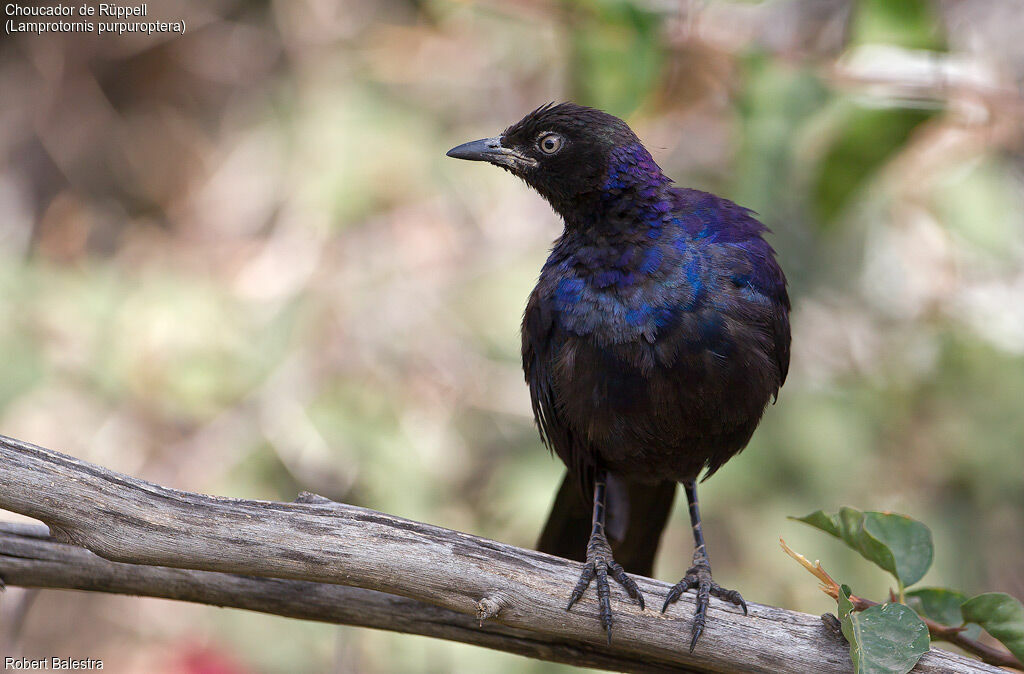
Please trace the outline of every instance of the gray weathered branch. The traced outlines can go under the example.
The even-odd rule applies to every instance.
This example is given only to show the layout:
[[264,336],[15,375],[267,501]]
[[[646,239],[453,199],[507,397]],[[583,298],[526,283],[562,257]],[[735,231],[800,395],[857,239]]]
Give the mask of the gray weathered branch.
[[607,654],[584,643],[555,639],[543,634],[500,624],[410,599],[371,590],[324,583],[267,578],[114,562],[99,557],[85,549],[53,540],[45,526],[0,522],[0,577],[11,586],[75,590],[155,597],[250,610],[288,617],[423,635],[478,645],[539,659],[612,670],[635,670],[638,661]]
[[[713,617],[696,652],[690,656],[685,647],[693,605],[688,596],[665,615],[653,610],[642,611],[617,595],[614,641],[607,646],[591,593],[569,614],[564,609],[565,595],[580,573],[578,563],[340,503],[279,503],[220,498],[173,490],[122,475],[65,455],[0,436],[0,507],[44,521],[58,540],[86,548],[116,565],[38,537],[29,529],[0,535],[0,574],[8,583],[132,593],[212,603],[299,617],[433,635],[551,660],[632,671],[757,672],[849,672],[850,666],[845,644],[825,628],[817,617],[751,603],[749,618],[713,599]],[[1004,671],[942,650],[933,650],[920,661],[915,673]],[[666,595],[668,584],[639,577],[641,590],[652,599]],[[489,619],[483,628],[473,626],[481,610]]]

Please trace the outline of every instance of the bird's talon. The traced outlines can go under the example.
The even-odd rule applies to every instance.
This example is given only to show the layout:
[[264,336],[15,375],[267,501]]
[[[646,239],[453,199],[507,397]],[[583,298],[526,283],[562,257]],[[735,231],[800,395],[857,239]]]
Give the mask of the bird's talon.
[[748,609],[744,600],[738,591],[725,589],[712,582],[710,589],[711,595],[740,607],[743,609],[744,615],[748,615]]
[[595,581],[601,623],[607,634],[608,643],[611,644],[613,618],[610,600],[610,585],[608,581],[609,575],[622,586],[628,595],[637,602],[642,611],[645,605],[643,597],[637,585],[611,556],[611,550],[603,536],[591,540],[587,554],[588,560],[585,564],[579,580],[570,597],[566,610],[570,610],[575,603],[582,597],[591,581]]
[[566,608],[567,612],[580,599],[589,585],[595,574],[595,564],[588,562],[584,567],[583,571],[579,580],[573,590]]
[[699,563],[689,569],[684,577],[668,593],[662,610],[663,614],[669,606],[680,598],[682,594],[691,589],[697,589],[696,604],[691,630],[692,635],[690,649],[692,653],[705,627],[710,595],[741,607],[747,616],[747,605],[738,591],[726,589],[713,582],[710,567],[705,563]]
[[643,596],[636,582],[624,571],[624,567],[613,561],[608,564],[608,569],[612,576],[626,591],[629,596],[637,602],[641,610],[645,610],[645,604]]

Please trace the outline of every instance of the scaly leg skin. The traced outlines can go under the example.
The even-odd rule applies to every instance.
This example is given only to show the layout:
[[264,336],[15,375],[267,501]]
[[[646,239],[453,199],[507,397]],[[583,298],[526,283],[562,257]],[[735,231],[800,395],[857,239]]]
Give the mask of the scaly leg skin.
[[662,613],[685,592],[691,589],[697,589],[696,608],[692,628],[692,637],[689,651],[692,653],[704,629],[710,595],[742,607],[745,616],[748,612],[746,603],[738,591],[725,589],[714,583],[703,537],[697,498],[695,480],[684,482],[695,542],[695,550],[693,558],[693,565],[686,573],[682,580],[673,587],[668,594],[662,609]]
[[581,598],[592,580],[596,579],[596,589],[599,603],[600,617],[610,646],[612,637],[612,615],[610,599],[609,575],[623,587],[629,596],[637,602],[642,610],[645,606],[643,597],[637,585],[614,559],[605,532],[605,508],[606,476],[605,471],[599,471],[596,477],[594,488],[593,528],[587,548],[586,563],[580,578],[572,593],[566,608],[567,612]]

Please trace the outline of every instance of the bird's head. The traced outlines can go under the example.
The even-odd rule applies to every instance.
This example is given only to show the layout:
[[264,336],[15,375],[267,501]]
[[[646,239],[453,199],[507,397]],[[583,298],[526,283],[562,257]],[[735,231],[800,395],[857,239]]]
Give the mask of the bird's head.
[[601,196],[609,190],[609,177],[621,164],[642,181],[648,179],[659,184],[665,181],[660,171],[629,126],[619,118],[599,110],[567,102],[542,106],[509,127],[499,136],[465,143],[449,150],[446,156],[475,161],[486,161],[501,167],[520,177],[541,194],[568,221],[599,207]]

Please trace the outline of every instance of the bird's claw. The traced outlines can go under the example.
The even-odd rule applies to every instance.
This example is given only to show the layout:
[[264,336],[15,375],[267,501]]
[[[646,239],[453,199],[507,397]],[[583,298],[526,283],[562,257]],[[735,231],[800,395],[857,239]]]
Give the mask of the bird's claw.
[[698,552],[695,556],[694,565],[686,573],[682,580],[672,587],[667,596],[662,609],[662,614],[689,589],[697,589],[696,607],[691,631],[692,635],[689,651],[692,653],[704,629],[710,595],[742,607],[745,616],[748,612],[747,605],[738,591],[725,589],[713,582],[710,567],[705,557]]
[[635,582],[613,558],[610,547],[602,534],[593,534],[587,550],[587,560],[579,580],[573,590],[566,606],[567,612],[582,597],[592,580],[596,579],[596,588],[599,606],[600,618],[607,635],[608,643],[611,643],[613,621],[610,600],[610,587],[608,581],[609,575],[624,588],[627,594],[636,601],[643,611],[645,607],[643,596]]

